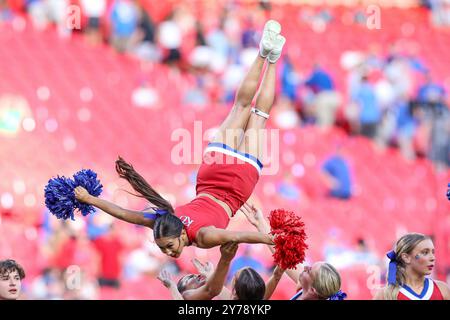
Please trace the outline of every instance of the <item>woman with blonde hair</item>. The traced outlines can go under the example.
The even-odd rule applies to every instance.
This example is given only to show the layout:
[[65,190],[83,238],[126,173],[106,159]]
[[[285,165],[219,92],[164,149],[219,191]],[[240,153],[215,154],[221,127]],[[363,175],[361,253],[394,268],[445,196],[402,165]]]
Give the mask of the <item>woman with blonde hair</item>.
[[[289,300],[343,300],[347,297],[346,293],[341,291],[341,278],[338,272],[331,264],[324,262],[317,262],[310,266],[298,265],[296,270],[290,269],[286,270],[286,273],[297,285],[296,289],[297,293]],[[245,203],[240,209],[245,215],[250,223],[256,227],[259,232],[265,233],[270,231],[270,227],[263,215],[261,210],[251,204]],[[273,253],[273,246],[268,246]]]
[[429,278],[435,265],[435,250],[431,238],[419,233],[410,233],[401,237],[396,243],[394,250],[387,253],[387,256],[390,260],[387,278],[389,283],[375,295],[374,300],[450,300],[450,291],[449,287],[446,283]]

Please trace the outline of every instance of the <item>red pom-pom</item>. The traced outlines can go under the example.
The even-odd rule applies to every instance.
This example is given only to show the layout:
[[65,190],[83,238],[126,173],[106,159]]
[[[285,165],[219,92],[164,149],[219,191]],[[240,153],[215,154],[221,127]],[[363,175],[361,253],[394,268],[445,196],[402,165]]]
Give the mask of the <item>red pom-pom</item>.
[[272,210],[269,216],[270,226],[271,224],[271,232],[274,236],[275,252],[273,255],[275,261],[277,265],[284,269],[295,269],[297,264],[302,263],[305,258],[305,252],[308,247],[309,246],[305,243],[307,236],[304,229],[305,225],[298,216],[294,214],[294,212],[281,209]]

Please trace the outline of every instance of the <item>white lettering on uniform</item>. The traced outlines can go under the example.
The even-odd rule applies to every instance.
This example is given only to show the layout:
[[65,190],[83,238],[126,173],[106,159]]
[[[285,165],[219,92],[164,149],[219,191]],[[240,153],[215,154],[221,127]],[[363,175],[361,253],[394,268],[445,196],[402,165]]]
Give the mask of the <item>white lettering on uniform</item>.
[[180,219],[185,226],[188,227],[194,222],[190,217],[186,216],[181,216]]

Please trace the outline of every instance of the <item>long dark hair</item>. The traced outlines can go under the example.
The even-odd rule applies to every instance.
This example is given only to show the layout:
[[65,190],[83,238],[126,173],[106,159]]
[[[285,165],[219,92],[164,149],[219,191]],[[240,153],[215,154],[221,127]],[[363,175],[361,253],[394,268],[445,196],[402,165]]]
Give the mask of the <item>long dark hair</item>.
[[119,156],[115,163],[117,172],[121,178],[126,179],[137,193],[136,196],[144,198],[159,209],[167,211],[167,214],[160,216],[156,218],[153,230],[155,239],[166,237],[176,237],[180,236],[183,226],[181,220],[173,214],[174,210],[171,204],[152,188],[149,184],[138,172],[134,170],[133,166],[125,161],[124,159]]
[[248,267],[241,270],[239,276],[236,280],[234,286],[235,293],[238,300],[262,300],[264,297],[266,288],[265,283],[261,276],[252,268]]

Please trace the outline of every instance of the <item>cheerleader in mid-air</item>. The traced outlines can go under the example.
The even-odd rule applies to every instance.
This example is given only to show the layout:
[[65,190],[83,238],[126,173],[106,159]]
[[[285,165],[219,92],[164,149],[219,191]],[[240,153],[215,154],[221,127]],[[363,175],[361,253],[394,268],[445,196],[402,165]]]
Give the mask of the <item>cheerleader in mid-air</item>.
[[[259,232],[238,232],[225,230],[230,220],[251,195],[258,180],[262,167],[260,160],[261,154],[261,131],[265,127],[275,97],[276,63],[281,54],[285,39],[280,33],[281,29],[280,23],[269,19],[264,28],[259,53],[246,76],[238,89],[234,106],[221,126],[217,135],[206,148],[203,161],[198,173],[196,189],[197,197],[188,204],[173,208],[170,203],[157,193],[132,166],[119,157],[116,163],[116,170],[121,178],[126,179],[138,194],[149,201],[155,208],[145,213],[124,209],[112,203],[89,194],[87,190],[80,186],[75,189],[75,196],[78,201],[98,208],[115,217],[128,222],[153,228],[155,241],[163,253],[176,258],[180,256],[185,246],[195,245],[200,248],[209,248],[222,245],[228,242],[274,244],[272,235]],[[260,77],[266,64],[262,82],[257,93]],[[250,106],[256,93],[255,108]]]
[[388,281],[386,287],[377,292],[374,298],[376,300],[450,300],[450,288],[446,283],[429,278],[436,263],[434,245],[431,239],[423,234],[415,233],[410,233],[401,237],[396,243],[394,250],[387,253],[387,256],[390,260],[387,277]]

